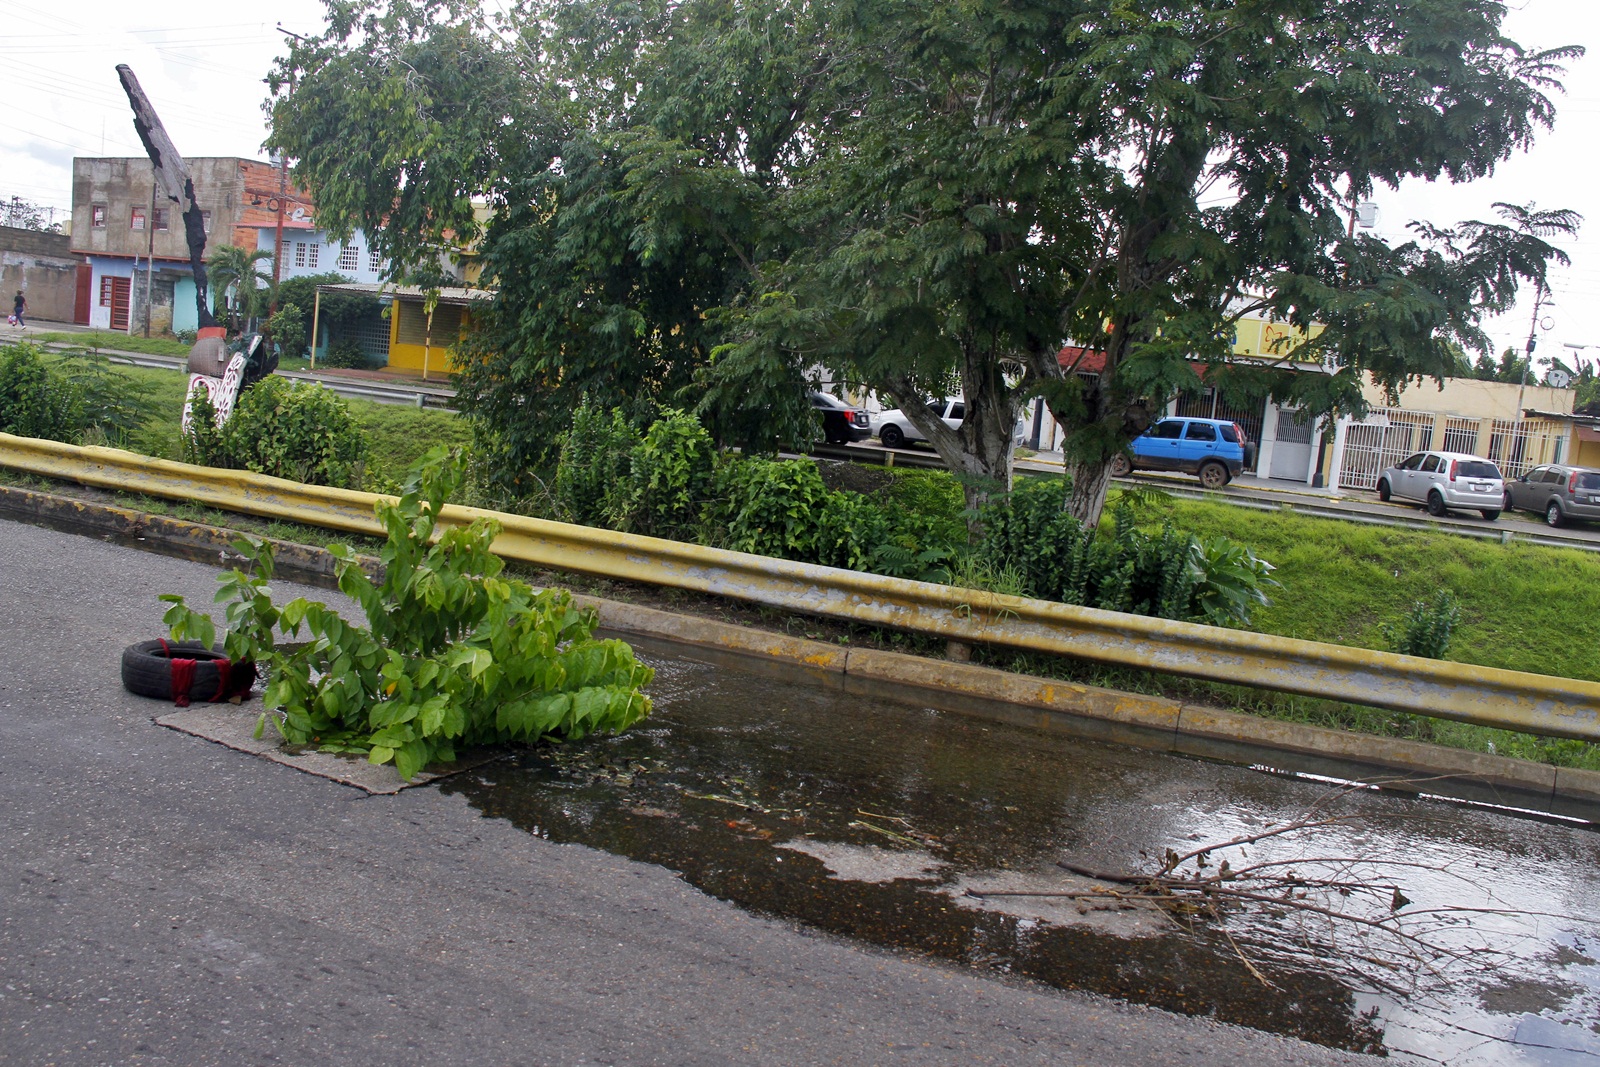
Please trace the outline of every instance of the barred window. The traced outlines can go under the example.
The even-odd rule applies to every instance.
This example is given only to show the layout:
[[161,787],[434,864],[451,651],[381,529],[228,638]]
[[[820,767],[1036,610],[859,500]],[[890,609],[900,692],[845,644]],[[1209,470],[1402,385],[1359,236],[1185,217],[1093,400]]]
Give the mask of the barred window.
[[341,248],[338,262],[338,266],[341,271],[348,271],[352,272],[358,270],[358,261],[359,249],[348,245]]
[[314,242],[308,245],[307,260],[307,265],[311,268],[317,268],[319,264],[320,245]]
[[384,267],[384,262],[379,254],[376,250],[369,247],[368,252],[368,262],[369,270],[376,272],[381,271]]
[[294,258],[293,262],[295,267],[302,267],[306,266],[307,246],[306,242],[294,242]]

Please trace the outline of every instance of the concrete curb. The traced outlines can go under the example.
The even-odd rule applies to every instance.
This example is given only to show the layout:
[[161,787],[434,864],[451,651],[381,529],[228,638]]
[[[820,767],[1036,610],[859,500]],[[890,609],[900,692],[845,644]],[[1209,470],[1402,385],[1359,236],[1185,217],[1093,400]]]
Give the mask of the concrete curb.
[[[1536,805],[1561,814],[1600,821],[1600,772],[1550,766],[1507,757],[1264,718],[1172,700],[1005,672],[994,668],[873,649],[851,648],[618,601],[579,595],[574,600],[597,611],[601,627],[616,634],[786,666],[855,692],[924,700],[943,710],[1075,735],[1089,734],[1120,742],[1234,762],[1262,763],[1265,749],[1300,758],[1281,768],[1369,780],[1372,770],[1404,776],[1393,787],[1522,807]],[[234,531],[23,489],[0,486],[0,515],[225,566],[237,558],[231,547]],[[328,587],[334,582],[333,558],[323,549],[271,539],[280,574]]]

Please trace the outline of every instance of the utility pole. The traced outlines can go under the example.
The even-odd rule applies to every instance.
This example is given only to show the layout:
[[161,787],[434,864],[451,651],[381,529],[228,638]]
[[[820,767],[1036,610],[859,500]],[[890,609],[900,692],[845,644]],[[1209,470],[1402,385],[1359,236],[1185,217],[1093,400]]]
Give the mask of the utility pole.
[[1542,308],[1549,294],[1541,278],[1536,289],[1536,298],[1525,351],[1525,363],[1521,376],[1517,405],[1514,416],[1517,421],[1522,420],[1524,395],[1537,343],[1536,333]]
[[[276,216],[275,239],[273,254],[274,261],[272,282],[273,288],[272,299],[269,314],[276,314],[278,307],[278,287],[280,282],[283,257],[284,221],[287,193],[287,157],[280,148],[277,153],[279,172],[279,189]],[[276,25],[279,32],[297,41],[305,41],[303,36],[284,29],[280,24]],[[294,76],[291,68],[288,95],[291,100],[294,90]],[[313,353],[315,348],[315,336],[312,340]]]

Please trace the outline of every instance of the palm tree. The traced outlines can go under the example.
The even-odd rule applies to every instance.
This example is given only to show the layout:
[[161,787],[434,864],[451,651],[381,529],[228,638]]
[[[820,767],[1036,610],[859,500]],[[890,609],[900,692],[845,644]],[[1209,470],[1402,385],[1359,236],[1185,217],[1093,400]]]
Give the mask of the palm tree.
[[269,273],[260,269],[259,265],[272,260],[274,252],[265,249],[252,251],[232,245],[222,245],[215,249],[207,264],[217,298],[226,308],[230,332],[236,332],[240,316],[247,322],[261,314],[270,303],[272,280]]

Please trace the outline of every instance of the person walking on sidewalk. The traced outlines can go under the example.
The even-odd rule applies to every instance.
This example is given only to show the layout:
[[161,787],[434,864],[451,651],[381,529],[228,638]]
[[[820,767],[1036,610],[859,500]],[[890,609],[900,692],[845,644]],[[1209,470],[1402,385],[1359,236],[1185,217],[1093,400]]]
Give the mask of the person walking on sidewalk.
[[22,290],[17,290],[14,300],[13,320],[15,325],[21,327],[25,327],[24,316],[27,304]]

